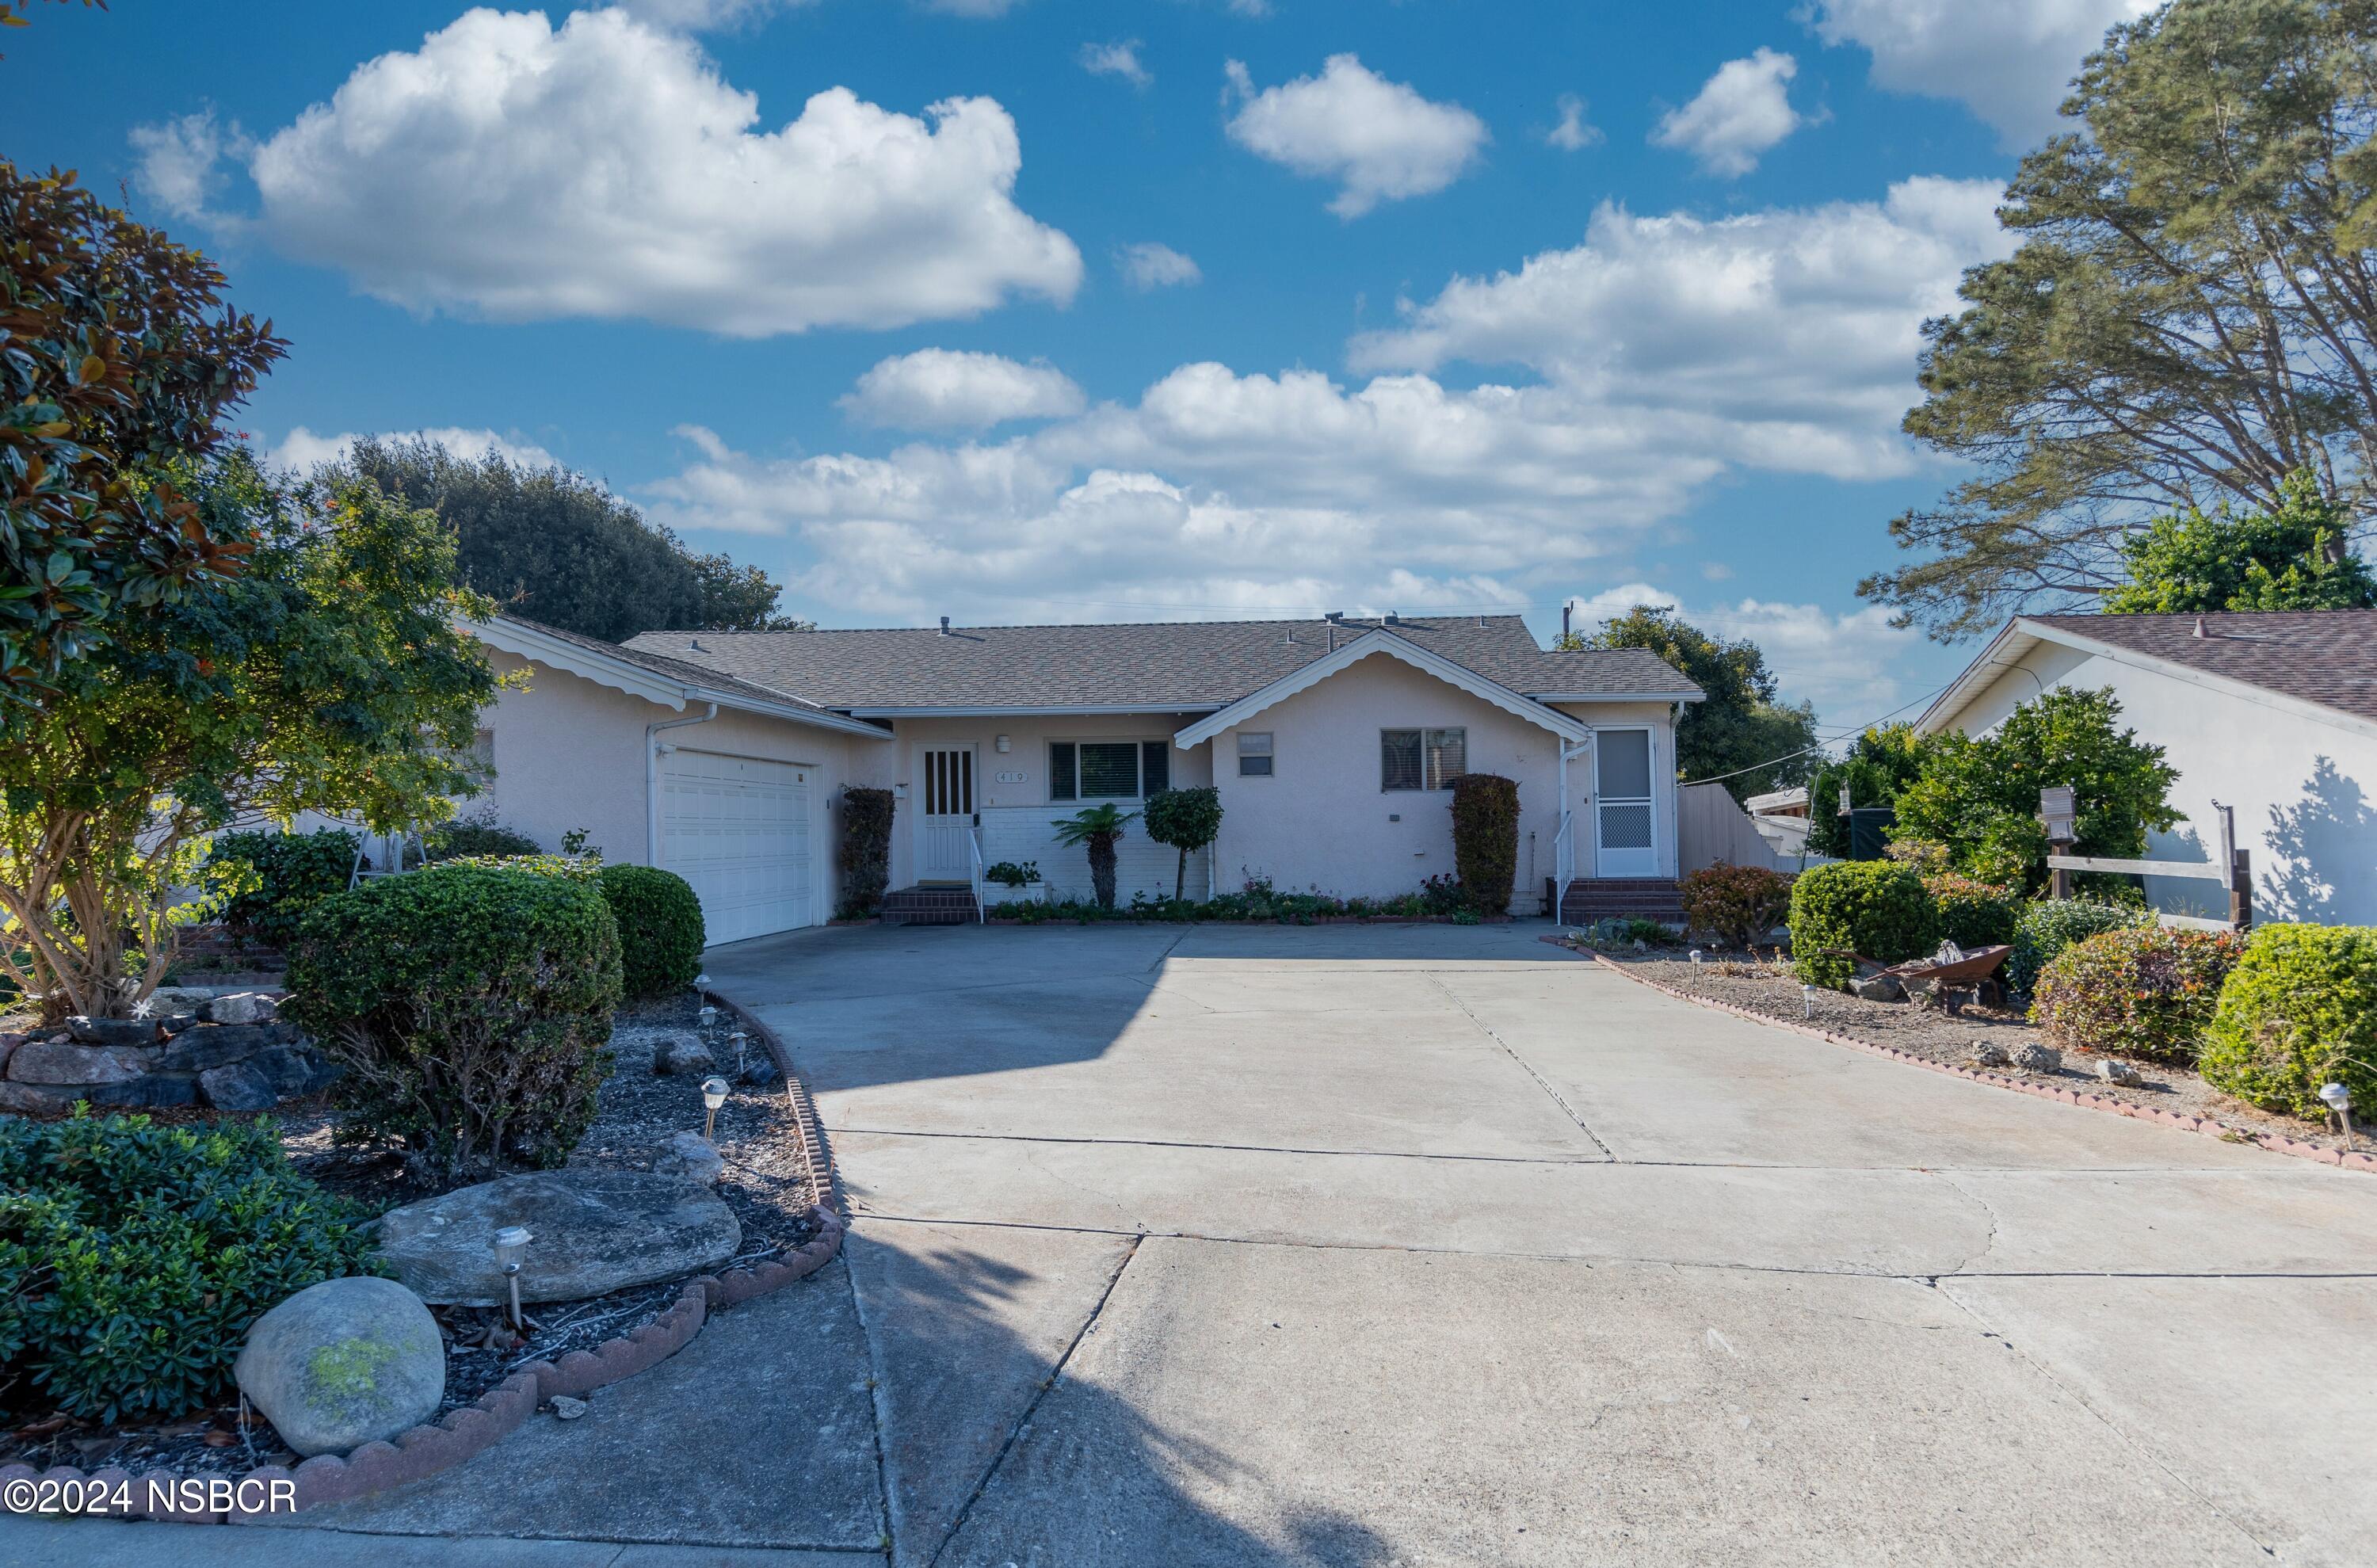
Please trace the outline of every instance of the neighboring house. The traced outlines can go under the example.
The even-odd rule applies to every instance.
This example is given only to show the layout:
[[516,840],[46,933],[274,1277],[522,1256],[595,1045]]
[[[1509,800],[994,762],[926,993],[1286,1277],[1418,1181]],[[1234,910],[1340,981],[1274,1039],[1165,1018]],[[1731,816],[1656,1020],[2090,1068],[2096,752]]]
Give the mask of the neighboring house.
[[[834,813],[844,784],[895,789],[891,887],[971,889],[984,863],[1036,861],[1053,895],[1089,895],[1085,853],[1055,843],[1052,822],[1096,801],[1133,809],[1165,785],[1215,784],[1225,811],[1218,844],[1190,862],[1191,897],[1266,877],[1279,889],[1385,897],[1453,873],[1449,784],[1462,772],[1497,772],[1519,781],[1522,813],[1515,913],[1545,913],[1548,888],[1571,881],[1570,918],[1595,913],[1598,895],[1671,890],[1678,865],[1674,721],[1701,690],[1647,651],[1544,652],[1517,616],[1344,619],[786,632],[652,632],[619,647],[508,617],[479,629],[502,668],[530,670],[530,688],[502,694],[484,720],[498,815],[549,845],[582,828],[611,859],[659,864],[686,874],[702,895],[715,942],[825,921],[836,904]],[[1119,894],[1170,895],[1177,858],[1134,822],[1119,847]]]
[[1797,786],[1750,796],[1741,803],[1756,830],[1778,856],[1795,862],[1805,856],[1813,823],[1808,787]]
[[[2052,688],[2112,688],[2140,738],[2163,747],[2179,774],[2171,802],[2186,818],[2174,831],[2151,836],[2147,858],[2212,863],[2220,839],[2215,802],[2233,808],[2238,845],[2251,853],[2255,919],[2377,925],[2377,610],[2159,616],[2041,616],[2018,618],[2005,628],[1918,721],[1919,731],[1980,734],[2000,724],[2015,706]],[[2147,897],[2166,913],[2225,916],[2216,883],[2181,879],[2147,878]]]

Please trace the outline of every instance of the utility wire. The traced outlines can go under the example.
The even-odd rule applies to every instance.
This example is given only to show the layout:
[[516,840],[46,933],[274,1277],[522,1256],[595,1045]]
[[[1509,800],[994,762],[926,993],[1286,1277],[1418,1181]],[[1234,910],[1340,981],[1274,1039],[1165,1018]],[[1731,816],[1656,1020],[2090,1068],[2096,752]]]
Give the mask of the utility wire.
[[[1819,743],[1714,777],[1689,779],[1679,782],[1694,784],[1721,782],[1811,753],[1824,750],[1829,743]],[[1952,681],[1876,718],[1843,730],[1841,734],[1858,733],[1887,721],[1918,703],[1927,702],[1947,689]]]

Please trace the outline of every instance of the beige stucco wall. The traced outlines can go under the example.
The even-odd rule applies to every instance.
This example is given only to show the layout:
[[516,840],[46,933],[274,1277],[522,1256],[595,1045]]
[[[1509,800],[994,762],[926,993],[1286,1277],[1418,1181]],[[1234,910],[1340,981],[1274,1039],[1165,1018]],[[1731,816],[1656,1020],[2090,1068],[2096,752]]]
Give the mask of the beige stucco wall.
[[[1283,889],[1320,891],[1343,896],[1388,896],[1414,891],[1429,876],[1454,874],[1449,792],[1388,792],[1380,788],[1380,730],[1462,726],[1466,732],[1466,767],[1518,781],[1521,810],[1513,911],[1541,913],[1543,883],[1553,874],[1560,737],[1390,656],[1371,655],[1248,720],[1244,729],[1274,736],[1274,774],[1244,778],[1236,772],[1237,729],[1224,730],[1212,744],[1225,814],[1216,853],[1220,881],[1225,889],[1260,873]],[[1673,773],[1664,706],[1593,705],[1587,722],[1654,722],[1654,779]],[[1657,832],[1672,865],[1672,798],[1660,802]],[[1570,772],[1571,800],[1581,804],[1590,790],[1582,761]]]
[[[1990,684],[1959,716],[1956,727],[1973,735],[1997,726],[2015,706],[2055,686],[2079,689],[2112,688],[2123,710],[2121,723],[2162,748],[2180,775],[2169,798],[2187,818],[2171,832],[2150,835],[2148,858],[2210,862],[2216,858],[2219,831],[2214,800],[2234,807],[2238,844],[2252,855],[2257,919],[2377,925],[2377,737],[2264,701],[2044,642]],[[2175,913],[2225,916],[2219,885],[2197,880],[2149,878],[2145,891],[2157,908]]]
[[[891,778],[902,790],[895,814],[893,886],[914,882],[923,773],[919,759],[927,748],[972,743],[977,748],[976,805],[981,814],[985,861],[1036,862],[1050,897],[1089,897],[1091,888],[1085,850],[1056,844],[1050,823],[1081,808],[1081,802],[1050,802],[1047,746],[1052,741],[1115,740],[1156,741],[1169,748],[1170,781],[1180,787],[1212,784],[1211,747],[1184,750],[1171,745],[1173,736],[1197,714],[1153,713],[1113,715],[1023,715],[900,720]],[[1151,897],[1171,895],[1177,867],[1177,851],[1147,840],[1142,825],[1134,821],[1117,845],[1117,899],[1127,903],[1136,891]],[[1204,896],[1207,868],[1201,853],[1190,859],[1187,889],[1191,897]],[[1008,739],[1009,751],[996,749],[1001,736]]]
[[[649,816],[645,725],[697,716],[702,709],[677,710],[526,661],[506,652],[488,651],[499,672],[529,671],[529,688],[504,691],[482,716],[481,727],[491,734],[496,777],[488,794],[464,807],[468,812],[492,806],[500,820],[556,851],[565,833],[583,828],[607,861],[647,863]],[[839,838],[840,789],[847,783],[887,783],[894,742],[868,740],[777,719],[722,710],[714,720],[661,732],[663,745],[804,765],[815,770],[817,885],[813,904],[818,920],[829,917],[838,900],[834,849]]]

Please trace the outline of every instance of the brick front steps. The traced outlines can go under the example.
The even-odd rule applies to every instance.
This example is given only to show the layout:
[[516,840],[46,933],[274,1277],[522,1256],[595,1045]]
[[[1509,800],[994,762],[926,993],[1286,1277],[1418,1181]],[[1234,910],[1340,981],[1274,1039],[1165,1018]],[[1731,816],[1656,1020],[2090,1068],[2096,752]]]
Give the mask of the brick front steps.
[[941,887],[918,885],[887,893],[878,918],[881,923],[894,925],[941,925],[975,923],[981,915],[971,889],[961,887]]
[[[1583,926],[1603,918],[1646,918],[1669,926],[1683,926],[1685,919],[1677,881],[1672,879],[1580,879],[1571,884],[1559,918],[1567,926]],[[1547,908],[1555,891],[1547,884]]]

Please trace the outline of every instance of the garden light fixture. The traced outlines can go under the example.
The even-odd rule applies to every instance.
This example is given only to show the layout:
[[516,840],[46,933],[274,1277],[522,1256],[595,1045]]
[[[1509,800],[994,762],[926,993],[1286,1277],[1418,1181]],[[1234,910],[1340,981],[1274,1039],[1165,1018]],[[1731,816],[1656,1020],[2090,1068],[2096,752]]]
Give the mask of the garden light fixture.
[[508,1287],[510,1323],[516,1334],[523,1330],[524,1324],[520,1297],[519,1275],[523,1265],[526,1250],[533,1238],[531,1232],[520,1226],[509,1226],[496,1231],[492,1239],[492,1248],[496,1266],[505,1278]]
[[1808,1020],[1812,1020],[1814,1003],[1820,989],[1814,983],[1804,983],[1801,987],[1804,1015]]
[[697,975],[694,982],[697,988],[705,989],[711,985],[711,976],[704,973]]
[[704,1080],[701,1085],[701,1093],[706,1110],[705,1139],[713,1143],[716,1114],[725,1102],[729,1090],[729,1084],[723,1077],[713,1076]]
[[2349,1118],[2351,1096],[2347,1086],[2339,1082],[2332,1082],[2323,1085],[2318,1092],[2320,1099],[2335,1117],[2348,1150],[2353,1146],[2352,1128]]
[[699,1031],[706,1045],[714,1040],[719,1011],[715,1006],[706,1003],[699,1010],[698,1015]]
[[745,1071],[748,1034],[741,1029],[731,1033],[728,1038],[734,1047],[736,1070],[738,1077]]
[[1694,948],[1689,951],[1689,961],[1696,965],[1702,964],[1703,959],[1703,952],[1702,949]]

